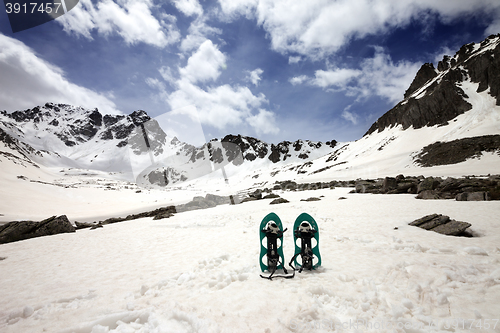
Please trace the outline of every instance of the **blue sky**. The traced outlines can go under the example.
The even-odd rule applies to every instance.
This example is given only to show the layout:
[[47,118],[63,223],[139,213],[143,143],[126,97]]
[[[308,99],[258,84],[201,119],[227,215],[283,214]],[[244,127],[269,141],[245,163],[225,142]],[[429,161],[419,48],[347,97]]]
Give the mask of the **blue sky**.
[[300,139],[349,141],[359,139],[375,120],[395,105],[402,97],[421,65],[426,62],[437,64],[444,54],[453,55],[463,44],[480,41],[490,34],[500,33],[500,2],[496,0],[349,0],[337,1],[315,0],[306,1],[276,0],[179,0],[167,1],[145,0],[82,0],[71,11],[55,20],[28,30],[12,33],[5,10],[0,11],[0,109],[10,111],[29,108],[49,102],[64,103],[98,109],[103,113],[130,113],[141,108],[154,117],[177,119],[165,131],[188,142],[193,135],[190,131],[192,121],[200,123],[207,139],[232,134],[250,135],[271,142]]

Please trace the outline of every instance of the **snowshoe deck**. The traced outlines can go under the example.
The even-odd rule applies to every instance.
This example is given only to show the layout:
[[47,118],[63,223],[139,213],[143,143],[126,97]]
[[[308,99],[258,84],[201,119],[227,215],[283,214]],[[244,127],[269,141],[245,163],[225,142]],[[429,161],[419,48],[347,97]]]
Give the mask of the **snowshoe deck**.
[[[321,256],[319,250],[319,229],[316,222],[313,217],[306,213],[301,213],[295,221],[293,229],[295,249],[294,260],[295,265],[301,269],[315,269],[321,265]],[[301,226],[303,222],[308,222],[312,230],[309,232],[301,232]],[[298,260],[300,256],[302,260]]]
[[[284,256],[282,247],[283,239],[283,228],[282,223],[279,217],[274,213],[270,213],[266,215],[260,224],[259,231],[261,248],[259,260],[262,272],[267,271],[272,273],[278,269],[284,269]],[[269,222],[275,222],[278,229],[278,232],[275,234],[268,233],[264,230],[266,230]],[[274,240],[270,237],[275,237],[276,253],[271,254],[273,249],[268,249],[268,246],[272,246]],[[273,259],[278,261],[274,262],[272,261]],[[276,265],[275,269],[272,265]],[[270,252],[268,255],[268,250]]]

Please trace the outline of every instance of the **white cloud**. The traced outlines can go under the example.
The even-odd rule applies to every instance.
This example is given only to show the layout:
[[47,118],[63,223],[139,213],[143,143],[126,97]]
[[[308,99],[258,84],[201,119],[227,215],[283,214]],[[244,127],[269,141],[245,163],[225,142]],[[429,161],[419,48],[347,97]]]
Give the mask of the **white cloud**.
[[176,80],[174,76],[170,67],[166,66],[159,68],[159,72],[164,80],[170,84],[175,84]]
[[202,15],[203,13],[203,9],[199,2],[196,0],[174,0],[173,2],[177,9],[187,16],[198,15]]
[[347,95],[362,98],[373,96],[378,96],[386,99],[391,102],[396,102],[402,99],[405,91],[412,81],[421,64],[404,61],[399,62],[395,64],[389,55],[384,52],[383,48],[379,47],[375,47],[375,54],[373,58],[368,58],[361,62],[361,69],[337,68],[326,70],[316,70],[314,79],[303,76],[291,79],[292,84],[306,83],[326,89],[332,88],[338,91],[345,91]]
[[219,35],[223,32],[221,30],[207,25],[206,22],[207,17],[202,15],[197,17],[194,21],[192,21],[188,29],[188,34],[182,41],[180,46],[180,50],[184,53],[190,52],[196,49],[207,40],[207,36]]
[[[436,14],[435,17],[445,23],[467,16],[475,15],[480,18],[481,13],[496,13],[500,18],[500,2],[496,0],[455,0],[451,5],[449,1],[423,0],[340,0],[336,1],[320,0],[297,1],[293,0],[219,0],[222,11],[228,19],[235,19],[239,15],[256,18],[258,23],[268,32],[273,50],[283,53],[293,52],[315,59],[321,58],[337,51],[353,39],[359,39],[369,35],[384,33],[390,29],[408,26],[413,21],[419,21],[423,16],[428,21],[431,17],[429,13]],[[486,32],[498,32],[498,21],[491,24]]]
[[275,122],[275,117],[274,113],[268,111],[263,109],[260,109],[258,114],[250,116],[246,119],[249,124],[256,130],[257,134],[269,134],[271,133],[276,134],[279,132],[279,128],[276,127]]
[[153,88],[157,89],[161,91],[165,91],[165,84],[158,79],[154,78],[147,78],[145,81],[147,85]]
[[227,19],[236,19],[240,15],[246,16],[247,18],[251,18],[255,10],[259,3],[259,0],[218,0],[222,10]]
[[[211,86],[204,88],[199,87],[197,83],[215,82],[220,75],[220,71],[225,62],[225,55],[208,39],[189,58],[185,67],[179,69],[180,76],[175,83],[176,90],[170,94],[163,94],[164,100],[170,104],[173,115],[178,114],[188,115],[193,119],[197,119],[203,124],[212,126],[218,129],[224,129],[229,126],[242,125],[246,124],[263,133],[268,133],[268,126],[272,126],[276,133],[277,127],[274,123],[274,114],[269,111],[262,109],[262,105],[268,102],[263,94],[254,95],[248,87],[238,86],[232,86],[227,84]],[[269,122],[264,126],[261,122],[265,120]]]
[[248,76],[246,77],[246,81],[247,80],[256,86],[258,86],[260,79],[261,81],[261,76],[263,72],[263,70],[259,68],[256,69],[252,71],[248,71]]
[[301,84],[307,80],[309,80],[309,78],[305,75],[299,75],[301,76],[294,77],[290,79],[289,78],[289,82],[293,85],[296,85]]
[[343,69],[335,69],[326,71],[322,70],[317,70],[315,73],[315,78],[311,82],[311,84],[324,88],[332,86],[345,89],[348,83],[361,75],[363,73],[359,70],[341,68]]
[[348,121],[349,121],[354,125],[356,125],[358,122],[358,117],[357,115],[353,113],[348,111],[348,109],[351,107],[346,107],[348,108],[344,109],[341,115],[341,117]]
[[69,33],[73,33],[92,39],[91,33],[94,29],[100,34],[105,36],[113,33],[117,33],[124,39],[127,44],[135,44],[141,42],[159,47],[164,47],[180,40],[180,35],[178,30],[175,25],[175,17],[168,15],[163,15],[161,21],[154,17],[151,10],[153,6],[152,0],[124,0],[117,3],[110,0],[104,0],[95,5],[89,0],[80,0],[81,5],[74,8],[65,15],[60,17],[56,21],[63,25],[64,30]]
[[300,62],[302,60],[301,56],[290,56],[289,59],[289,64],[294,64]]
[[402,99],[405,91],[409,86],[413,80],[417,71],[421,67],[421,63],[414,63],[407,61],[401,61],[394,64],[390,56],[384,53],[382,48],[376,48],[376,52],[373,58],[366,59],[361,63],[363,73],[358,79],[361,95],[366,96],[377,95],[386,99],[391,102],[396,102]]
[[211,80],[216,80],[219,76],[221,67],[225,66],[225,55],[209,40],[202,43],[196,52],[188,59],[187,66],[179,70],[182,77],[192,83],[201,82],[205,82]]
[[59,68],[37,57],[34,52],[22,42],[0,34],[0,109],[11,111],[42,105],[48,102],[63,103],[90,108],[98,107],[102,113],[122,113],[116,109],[116,105],[107,97],[91,90],[71,83],[64,76],[64,72]]

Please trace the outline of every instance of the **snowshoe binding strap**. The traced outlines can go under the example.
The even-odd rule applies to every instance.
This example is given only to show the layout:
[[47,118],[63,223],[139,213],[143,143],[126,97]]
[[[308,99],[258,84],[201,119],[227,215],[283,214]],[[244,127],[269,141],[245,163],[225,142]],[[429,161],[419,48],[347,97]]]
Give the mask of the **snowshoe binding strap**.
[[288,274],[288,272],[284,266],[284,263],[280,262],[280,257],[278,251],[277,240],[283,236],[283,233],[287,231],[287,229],[281,231],[274,222],[268,224],[267,228],[262,230],[266,235],[267,241],[267,266],[271,275],[267,276],[259,275],[262,277],[270,280],[274,277],[289,278],[293,278],[294,274],[290,276],[290,275],[274,275],[276,271],[280,264],[283,266],[283,270],[285,274]]
[[311,240],[314,236],[317,231],[313,229],[309,222],[302,222],[294,232],[296,238],[300,239],[301,245],[301,251],[293,256],[292,260],[290,261],[289,266],[293,268],[294,271],[297,270],[292,264],[295,259],[300,255],[302,260],[302,264],[299,270],[300,274],[304,269],[311,270],[313,269],[313,253],[311,244]]

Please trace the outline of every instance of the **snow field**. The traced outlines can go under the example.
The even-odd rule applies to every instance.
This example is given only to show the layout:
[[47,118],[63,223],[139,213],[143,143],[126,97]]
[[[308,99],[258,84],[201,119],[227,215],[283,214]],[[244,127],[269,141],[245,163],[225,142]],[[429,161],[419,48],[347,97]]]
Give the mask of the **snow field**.
[[[451,200],[418,201],[411,195],[346,194],[350,189],[340,189],[280,193],[291,203],[269,206],[269,200],[250,202],[235,206],[225,205],[209,209],[180,213],[168,219],[154,221],[149,218],[112,224],[96,230],[81,230],[73,234],[63,234],[0,245],[0,256],[7,258],[0,261],[0,331],[5,332],[235,332],[329,332],[334,330],[340,332],[448,332],[446,321],[464,319],[466,323],[476,324],[487,319],[497,319],[500,312],[500,226],[498,222],[499,202],[459,202]],[[291,228],[296,217],[306,211],[315,218],[320,229],[320,249],[324,265],[318,271],[297,273],[294,279],[274,279],[270,281],[260,278],[258,227],[262,218],[271,211],[279,214],[285,228]],[[472,223],[472,230],[482,237],[466,238],[445,236],[406,225],[413,220],[430,213],[438,213]],[[289,229],[283,237],[285,260],[289,261],[293,254],[293,234]],[[500,332],[500,324],[494,328],[456,328],[454,332]],[[300,199],[322,195],[322,201],[301,203]],[[364,323],[368,326],[353,327],[352,322]]]

